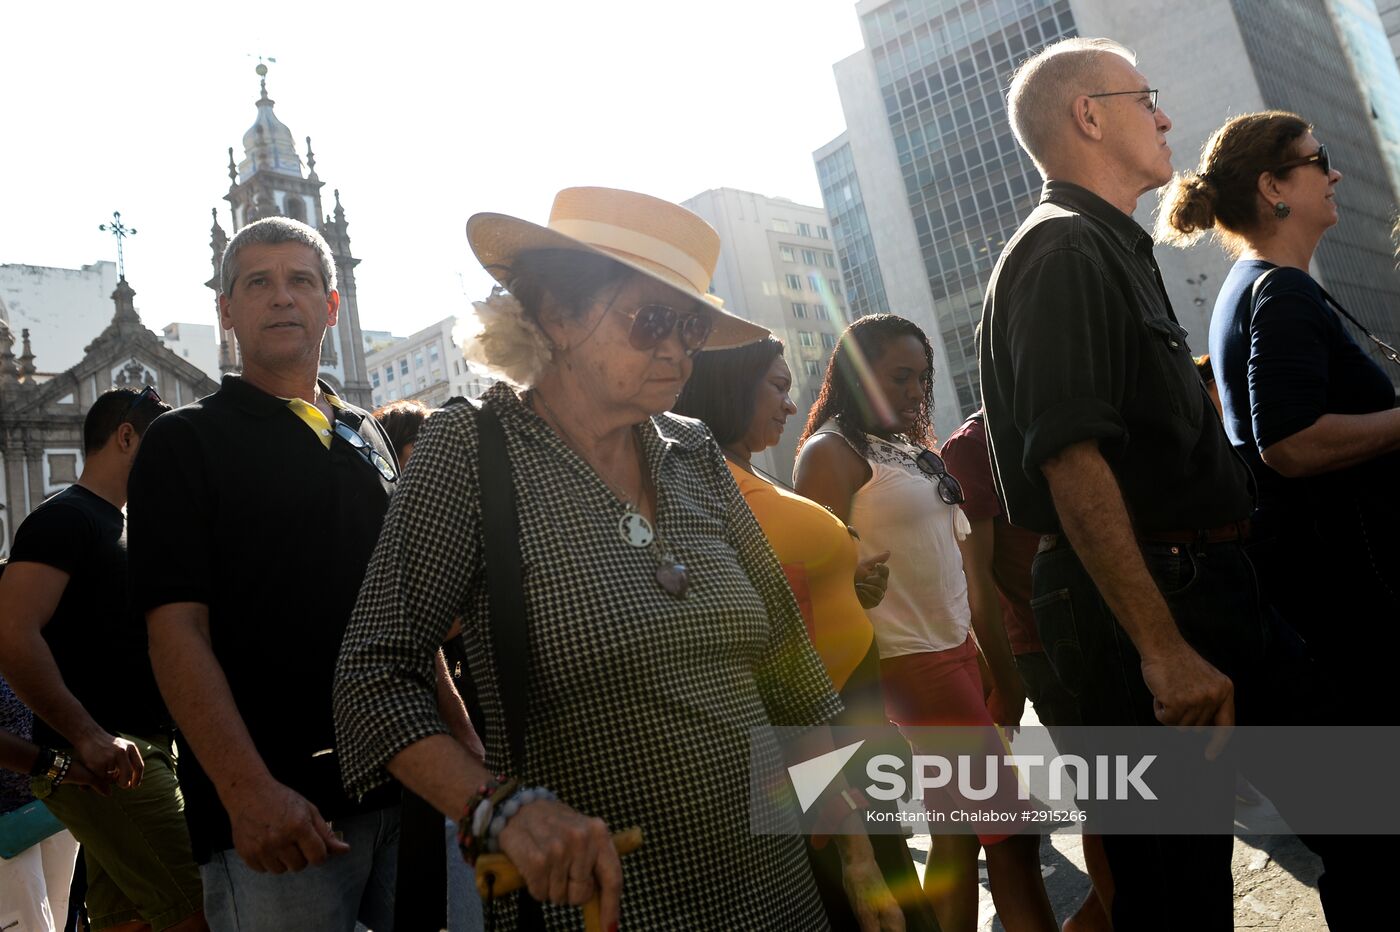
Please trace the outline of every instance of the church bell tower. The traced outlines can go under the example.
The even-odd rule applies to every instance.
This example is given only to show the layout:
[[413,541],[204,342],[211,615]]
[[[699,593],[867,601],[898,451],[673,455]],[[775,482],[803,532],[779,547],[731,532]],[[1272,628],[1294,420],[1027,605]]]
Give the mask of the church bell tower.
[[[325,184],[318,177],[310,136],[306,137],[306,156],[304,164],[290,131],[277,117],[266,87],[267,65],[259,63],[260,90],[255,121],[242,137],[243,159],[236,162],[233,147],[228,148],[229,189],[224,199],[230,203],[233,232],[264,217],[283,216],[302,221],[318,230],[330,245],[336,267],[340,305],[337,325],[327,330],[321,347],[320,374],[345,400],[367,409],[372,404],[357,302],[354,270],[360,261],[351,254],[348,226],[337,189],[334,193],[334,207],[330,214],[324,213],[321,190]],[[220,225],[216,207],[211,237],[213,276],[206,284],[219,295],[221,254],[229,238]],[[220,331],[219,364],[223,373],[240,371],[242,365],[233,331]]]

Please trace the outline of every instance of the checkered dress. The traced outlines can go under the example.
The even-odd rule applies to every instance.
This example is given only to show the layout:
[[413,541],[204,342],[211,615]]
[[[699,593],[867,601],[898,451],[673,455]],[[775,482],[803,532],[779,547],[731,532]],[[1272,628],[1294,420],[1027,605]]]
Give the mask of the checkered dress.
[[[482,547],[474,408],[457,403],[429,418],[391,506],[341,650],[336,690],[339,755],[349,790],[362,793],[387,780],[384,764],[403,747],[444,730],[435,707],[432,658],[454,616],[464,618],[464,642],[484,715],[488,766],[556,790],[561,800],[617,829],[640,825],[646,840],[642,850],[624,859],[623,926],[635,929],[821,929],[827,926],[799,836],[761,836],[749,831],[750,728],[758,728],[760,765],[781,774],[781,752],[764,726],[822,723],[841,710],[778,563],[705,428],[696,422],[664,414],[637,428],[658,496],[658,531],[689,572],[689,591],[677,600],[656,584],[654,557],[622,542],[616,526],[624,508],[596,474],[505,385],[486,394],[501,418],[514,473],[531,644],[527,750],[524,765],[509,760],[491,643]],[[545,907],[550,929],[580,928],[579,910]]]

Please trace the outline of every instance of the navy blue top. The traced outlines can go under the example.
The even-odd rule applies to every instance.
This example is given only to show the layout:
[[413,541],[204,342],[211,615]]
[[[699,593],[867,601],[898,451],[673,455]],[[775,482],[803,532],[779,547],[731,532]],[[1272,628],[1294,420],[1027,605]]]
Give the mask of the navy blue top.
[[1257,523],[1261,532],[1276,529],[1291,516],[1304,516],[1314,508],[1344,498],[1394,495],[1390,487],[1400,462],[1395,453],[1357,466],[1305,478],[1287,479],[1264,464],[1260,451],[1308,427],[1326,413],[1363,414],[1394,408],[1397,394],[1386,373],[1357,344],[1340,315],[1326,304],[1321,288],[1305,271],[1282,267],[1263,283],[1257,310],[1250,312],[1254,281],[1274,266],[1261,260],[1240,260],[1232,268],[1217,297],[1210,329],[1209,349],[1224,411],[1223,423],[1229,438],[1253,470],[1258,483]]

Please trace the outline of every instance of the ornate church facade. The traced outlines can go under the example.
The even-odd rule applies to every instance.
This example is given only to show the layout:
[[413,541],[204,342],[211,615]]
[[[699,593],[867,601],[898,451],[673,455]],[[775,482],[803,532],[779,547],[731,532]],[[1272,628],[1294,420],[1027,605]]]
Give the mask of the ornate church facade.
[[[0,559],[7,557],[17,525],[39,502],[75,481],[83,467],[82,426],[87,411],[98,396],[113,387],[155,387],[166,402],[178,407],[216,391],[219,386],[205,372],[170,348],[139,317],[134,306],[135,292],[122,274],[111,297],[115,308],[109,325],[86,346],[81,361],[60,373],[41,373],[35,366],[36,354],[27,328],[14,333],[9,315],[0,297]],[[229,148],[229,201],[234,232],[257,219],[277,214],[301,220],[318,229],[330,245],[336,265],[341,301],[338,325],[327,331],[320,360],[320,375],[348,401],[367,408],[372,402],[358,313],[354,269],[359,260],[352,256],[344,211],[336,190],[331,213],[324,213],[314,156],[308,137],[304,172],[290,130],[276,118],[264,79],[254,124],[243,136],[244,159],[236,164]],[[228,238],[215,213],[211,241],[213,276],[205,284],[215,291],[216,331],[220,259]],[[219,367],[225,373],[241,369],[236,338],[229,330],[219,334]],[[62,316],[62,302],[47,310]]]

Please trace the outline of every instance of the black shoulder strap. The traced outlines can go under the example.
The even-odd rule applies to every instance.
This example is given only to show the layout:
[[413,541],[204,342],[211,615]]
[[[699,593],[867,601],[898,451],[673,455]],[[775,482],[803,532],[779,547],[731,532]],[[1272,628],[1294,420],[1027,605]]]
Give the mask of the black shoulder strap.
[[[1380,349],[1383,356],[1396,364],[1400,364],[1400,351],[1382,340],[1344,309],[1337,300],[1318,283],[1314,282],[1323,296],[1326,304],[1357,328]],[[1251,289],[1251,320],[1258,306],[1263,283],[1269,276],[1278,271],[1278,267],[1272,267],[1255,280]]]
[[523,570],[519,544],[518,521],[510,462],[503,429],[491,405],[483,404],[477,419],[479,437],[478,462],[484,554],[489,597],[490,622],[506,735],[510,745],[510,770],[517,776],[524,776],[529,668],[529,636],[523,586]]

